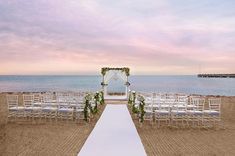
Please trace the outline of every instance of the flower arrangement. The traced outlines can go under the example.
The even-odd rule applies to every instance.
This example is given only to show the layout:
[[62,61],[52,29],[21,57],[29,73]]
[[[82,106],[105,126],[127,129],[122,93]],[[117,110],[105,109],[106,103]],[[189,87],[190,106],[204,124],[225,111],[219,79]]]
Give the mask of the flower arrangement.
[[112,70],[122,70],[120,71],[125,72],[126,76],[129,76],[130,74],[130,69],[128,67],[118,68],[113,68],[105,67],[101,69],[101,74],[104,76],[105,75],[107,71]]
[[137,98],[138,101],[140,102],[139,107],[139,114],[140,112],[139,117],[139,121],[142,123],[144,120],[145,110],[144,112],[145,100],[143,96],[139,95]]
[[138,108],[135,107],[136,96],[136,92],[134,90],[133,92],[132,90],[131,95],[132,93],[131,98],[132,112],[134,113],[138,113],[139,112]]
[[90,102],[92,99],[91,93],[90,95],[89,93],[85,95],[84,100],[85,105],[84,110],[84,119],[85,121],[89,121],[89,109],[92,113],[93,112],[92,107]]
[[104,93],[105,92],[101,91],[99,93],[99,102],[102,106],[105,102],[104,101]]
[[129,91],[128,96],[128,104],[131,105],[132,103],[132,93],[133,92]]
[[98,111],[98,102],[100,102],[99,98],[100,100],[99,96],[99,92],[96,92],[94,95],[94,99],[95,105],[93,109],[93,113],[96,114]]

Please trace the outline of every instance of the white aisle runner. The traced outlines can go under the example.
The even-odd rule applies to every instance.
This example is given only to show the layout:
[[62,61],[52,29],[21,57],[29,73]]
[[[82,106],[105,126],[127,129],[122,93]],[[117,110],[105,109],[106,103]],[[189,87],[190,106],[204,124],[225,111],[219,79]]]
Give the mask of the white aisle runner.
[[101,156],[146,156],[146,154],[143,146],[139,136],[130,115],[126,105],[107,105],[103,113],[97,123],[95,127],[89,136],[81,150],[78,156],[96,156],[94,155]]

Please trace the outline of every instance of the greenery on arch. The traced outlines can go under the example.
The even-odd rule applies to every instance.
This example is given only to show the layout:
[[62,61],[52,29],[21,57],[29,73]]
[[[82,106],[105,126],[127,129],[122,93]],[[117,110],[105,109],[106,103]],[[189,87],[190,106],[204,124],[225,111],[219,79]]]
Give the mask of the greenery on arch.
[[118,68],[117,68],[103,67],[101,70],[101,74],[104,76],[105,75],[107,71],[112,70],[122,70],[120,71],[125,72],[126,76],[129,76],[130,74],[130,69],[128,67]]

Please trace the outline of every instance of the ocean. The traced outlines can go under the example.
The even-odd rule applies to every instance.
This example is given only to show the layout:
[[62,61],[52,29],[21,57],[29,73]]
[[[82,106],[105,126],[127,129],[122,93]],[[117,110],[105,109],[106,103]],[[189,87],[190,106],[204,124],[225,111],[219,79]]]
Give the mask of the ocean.
[[[129,77],[130,89],[133,90],[143,92],[171,93],[201,94],[202,95],[214,95],[235,96],[235,78],[199,78],[195,75],[179,76],[149,76],[133,75]],[[101,84],[102,76],[85,76],[77,75],[75,76],[0,76],[0,92],[33,92],[56,91],[96,91],[101,89]],[[108,90],[112,92],[124,91],[125,88],[122,81],[118,79],[114,79],[110,81],[108,86]]]

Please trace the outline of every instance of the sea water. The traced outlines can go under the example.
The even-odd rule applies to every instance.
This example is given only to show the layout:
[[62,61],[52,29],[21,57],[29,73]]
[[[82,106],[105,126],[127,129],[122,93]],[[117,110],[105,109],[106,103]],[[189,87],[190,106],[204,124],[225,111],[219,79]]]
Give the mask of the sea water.
[[[206,95],[218,95],[235,96],[235,78],[199,78],[195,75],[179,76],[149,76],[133,75],[129,77],[129,82],[131,83],[130,88],[132,90],[144,92],[173,93],[199,94]],[[96,91],[101,89],[102,76],[85,76],[77,75],[75,76],[0,76],[0,92],[33,92],[56,91]],[[108,90],[113,92],[124,91],[125,89],[124,83],[119,79],[111,79],[111,80],[108,86]]]

